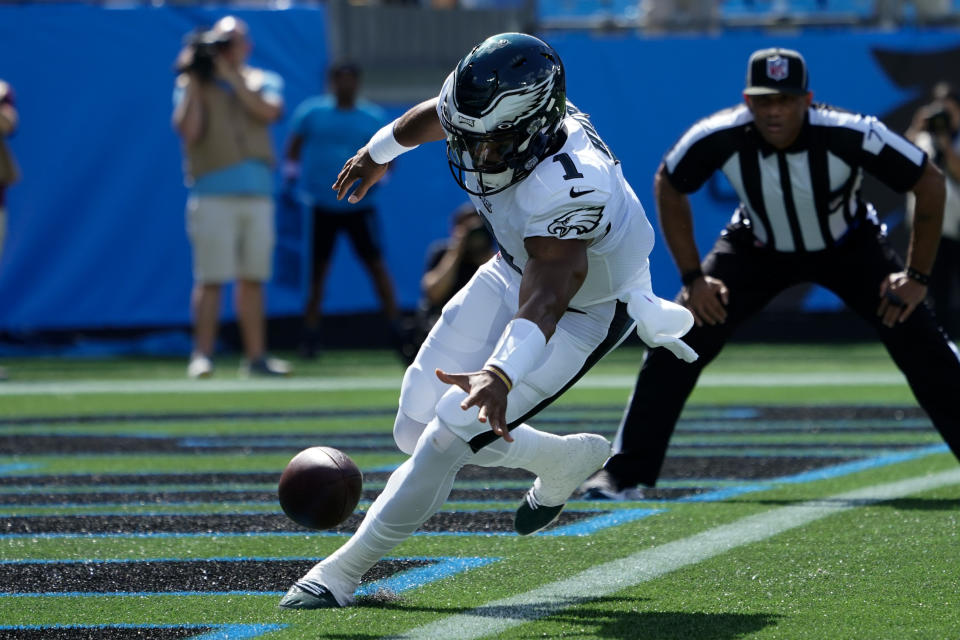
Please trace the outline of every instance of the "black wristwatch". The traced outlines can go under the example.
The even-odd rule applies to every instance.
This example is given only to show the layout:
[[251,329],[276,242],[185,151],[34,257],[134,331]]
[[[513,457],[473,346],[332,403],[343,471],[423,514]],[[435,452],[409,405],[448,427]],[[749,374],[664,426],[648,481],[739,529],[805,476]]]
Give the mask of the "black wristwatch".
[[686,272],[682,274],[681,279],[683,286],[689,286],[698,279],[704,276],[704,274],[701,268],[697,266],[697,268]]
[[929,274],[925,274],[917,270],[912,267],[907,267],[906,271],[906,275],[911,279],[925,286],[929,286],[931,280],[931,276]]

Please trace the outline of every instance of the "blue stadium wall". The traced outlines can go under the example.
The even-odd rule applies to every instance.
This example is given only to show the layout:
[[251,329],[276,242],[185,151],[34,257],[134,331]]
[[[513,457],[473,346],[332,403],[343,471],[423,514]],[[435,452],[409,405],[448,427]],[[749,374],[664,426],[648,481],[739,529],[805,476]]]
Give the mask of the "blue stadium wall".
[[[181,327],[189,324],[190,252],[184,229],[184,199],[178,140],[170,127],[172,66],[182,35],[198,24],[211,24],[224,10],[189,8],[106,9],[82,6],[0,6],[0,75],[15,87],[22,123],[11,143],[24,177],[7,192],[9,227],[0,262],[0,332],[94,328]],[[807,56],[815,98],[852,110],[882,115],[894,129],[905,129],[912,110],[942,73],[960,74],[960,33],[953,31],[854,32],[816,31],[784,35],[738,32],[700,38],[682,36],[650,38],[577,32],[549,34],[567,65],[569,98],[588,113],[619,158],[652,219],[651,179],[665,149],[696,119],[740,100],[746,56],[756,48],[777,45],[799,49]],[[429,145],[404,156],[381,191],[381,222],[387,257],[402,307],[415,307],[426,246],[447,231],[449,214],[464,198],[448,175],[441,145]],[[293,9],[285,11],[235,11],[250,23],[255,46],[252,63],[277,71],[285,78],[288,115],[301,100],[322,90],[322,71],[326,62],[324,10]],[[296,316],[301,309],[305,269],[301,216],[295,211],[281,206],[278,222],[282,235],[275,278],[268,295],[270,316]],[[324,310],[331,314],[361,313],[377,309],[373,288],[342,238],[328,284]],[[716,180],[694,198],[698,242],[705,253],[735,205],[728,185]],[[672,297],[680,282],[662,241],[652,256],[655,287],[661,295]],[[894,234],[902,234],[903,198],[872,184],[867,186]],[[809,310],[837,308],[837,301],[821,290],[800,290],[786,305]],[[289,122],[286,118],[275,127],[274,136],[279,154]],[[385,105],[393,115],[409,105]]]

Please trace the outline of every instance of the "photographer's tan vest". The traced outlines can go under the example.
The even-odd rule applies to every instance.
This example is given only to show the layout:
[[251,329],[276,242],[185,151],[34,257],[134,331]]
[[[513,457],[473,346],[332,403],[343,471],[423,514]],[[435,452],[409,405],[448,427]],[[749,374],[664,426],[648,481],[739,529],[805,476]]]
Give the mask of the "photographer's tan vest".
[[17,165],[9,149],[4,140],[0,137],[0,185],[9,185],[15,182],[19,177],[19,173]]
[[[199,140],[191,145],[185,145],[185,171],[190,185],[197,177],[252,159],[261,160],[271,165],[275,162],[267,123],[250,115],[235,95],[214,82],[200,84],[200,93],[204,107],[203,132]],[[263,85],[264,71],[247,66],[242,73],[247,87],[252,91],[259,92]]]

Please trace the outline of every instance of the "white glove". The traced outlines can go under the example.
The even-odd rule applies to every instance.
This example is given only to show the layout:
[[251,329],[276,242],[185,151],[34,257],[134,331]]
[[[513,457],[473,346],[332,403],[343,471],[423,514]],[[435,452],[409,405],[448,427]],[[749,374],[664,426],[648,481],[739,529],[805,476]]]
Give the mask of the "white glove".
[[659,298],[649,290],[637,289],[630,292],[627,305],[628,314],[637,322],[636,331],[641,340],[651,348],[665,347],[677,357],[686,362],[694,362],[699,355],[680,338],[688,332],[694,323],[693,314],[686,308],[673,302]]

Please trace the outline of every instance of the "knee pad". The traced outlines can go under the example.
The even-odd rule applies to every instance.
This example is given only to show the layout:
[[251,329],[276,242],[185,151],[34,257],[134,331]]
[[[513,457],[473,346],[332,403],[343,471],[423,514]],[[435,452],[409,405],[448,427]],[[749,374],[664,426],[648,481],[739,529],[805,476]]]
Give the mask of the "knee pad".
[[436,419],[426,426],[420,447],[429,447],[433,452],[445,453],[450,452],[452,448],[459,455],[467,446],[465,441],[445,424],[442,420]]
[[475,406],[464,411],[459,405],[468,395],[462,390],[454,386],[446,392],[437,404],[436,411],[439,421],[444,424],[454,433],[463,440],[468,441],[479,432],[487,428],[478,421],[479,408]]
[[402,452],[409,455],[412,454],[421,435],[426,427],[426,423],[415,420],[406,415],[401,409],[397,414],[395,421],[393,432],[394,439],[397,446]]
[[427,371],[423,363],[417,362],[407,368],[403,380],[400,394],[398,419],[400,414],[404,414],[411,419],[426,425],[434,416],[437,403],[447,386],[437,379],[433,369]]

